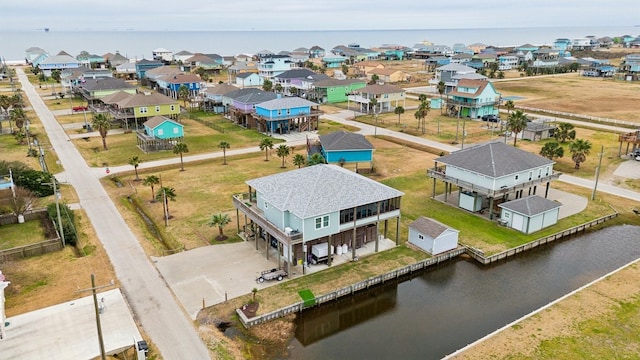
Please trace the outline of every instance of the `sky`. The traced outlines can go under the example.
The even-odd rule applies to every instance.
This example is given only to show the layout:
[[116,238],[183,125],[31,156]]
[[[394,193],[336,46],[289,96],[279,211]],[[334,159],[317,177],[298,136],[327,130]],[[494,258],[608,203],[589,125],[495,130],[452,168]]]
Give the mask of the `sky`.
[[44,0],[16,1],[0,0],[0,30],[33,30],[47,27],[58,31],[71,30],[304,30],[437,29],[583,26],[629,26],[640,25],[640,0],[587,1],[581,0],[540,0],[532,1],[498,0],[284,0],[275,1],[255,0],[111,0],[107,1],[67,0]]

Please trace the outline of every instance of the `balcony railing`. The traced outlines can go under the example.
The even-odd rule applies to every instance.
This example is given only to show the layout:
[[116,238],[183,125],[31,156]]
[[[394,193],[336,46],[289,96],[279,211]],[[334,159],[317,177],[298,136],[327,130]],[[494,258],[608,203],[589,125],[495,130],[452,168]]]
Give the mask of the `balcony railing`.
[[298,231],[294,233],[287,233],[275,225],[265,218],[263,211],[258,208],[255,201],[249,201],[248,194],[245,193],[241,194],[235,194],[233,197],[234,206],[249,217],[252,221],[265,230],[281,242],[287,245],[290,245],[302,242],[302,233]]
[[535,179],[522,183],[511,186],[504,186],[498,189],[492,189],[484,187],[453,177],[447,176],[443,168],[431,169],[427,169],[427,176],[433,178],[457,185],[459,187],[468,190],[476,192],[479,194],[495,198],[495,197],[499,197],[517,190],[528,188],[535,185],[552,181],[557,179],[560,177],[561,173],[555,171],[550,175]]

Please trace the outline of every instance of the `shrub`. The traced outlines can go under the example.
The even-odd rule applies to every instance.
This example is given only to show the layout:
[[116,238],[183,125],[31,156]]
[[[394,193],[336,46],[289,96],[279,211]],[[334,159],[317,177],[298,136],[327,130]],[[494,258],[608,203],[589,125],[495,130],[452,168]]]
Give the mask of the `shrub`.
[[[77,242],[77,235],[75,229],[75,216],[72,210],[65,204],[59,204],[60,210],[60,217],[64,234],[65,243],[70,245],[75,246]],[[49,216],[53,221],[56,225],[56,230],[59,230],[60,226],[58,223],[57,209],[55,203],[52,203],[47,206],[47,212]]]

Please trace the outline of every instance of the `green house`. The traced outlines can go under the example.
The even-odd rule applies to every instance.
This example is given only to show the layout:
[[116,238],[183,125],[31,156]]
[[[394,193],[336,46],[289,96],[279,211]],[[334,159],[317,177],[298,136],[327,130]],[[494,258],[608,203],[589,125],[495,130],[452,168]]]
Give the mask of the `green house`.
[[325,79],[313,83],[314,90],[310,95],[316,101],[320,103],[337,103],[346,102],[348,99],[348,95],[359,89],[366,87],[366,81],[359,79],[346,79],[342,80],[334,79]]

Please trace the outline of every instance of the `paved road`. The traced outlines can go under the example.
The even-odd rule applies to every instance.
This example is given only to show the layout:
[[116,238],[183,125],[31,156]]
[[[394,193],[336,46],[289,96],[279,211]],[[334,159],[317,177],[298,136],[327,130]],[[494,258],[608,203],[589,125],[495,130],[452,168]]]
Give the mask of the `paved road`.
[[41,121],[58,156],[66,170],[66,178],[76,190],[81,205],[85,210],[114,267],[116,274],[122,285],[126,298],[134,313],[142,325],[146,333],[157,346],[164,359],[210,359],[207,349],[188,319],[186,314],[176,302],[173,296],[155,268],[145,254],[138,241],[97,179],[63,130],[30,83],[22,70],[17,68],[17,74],[24,91]]

